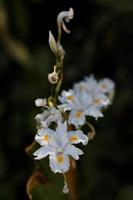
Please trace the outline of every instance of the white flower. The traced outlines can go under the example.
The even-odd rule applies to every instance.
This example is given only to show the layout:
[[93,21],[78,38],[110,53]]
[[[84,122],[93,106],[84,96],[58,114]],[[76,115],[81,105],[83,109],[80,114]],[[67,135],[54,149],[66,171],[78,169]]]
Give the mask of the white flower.
[[56,131],[51,130],[53,129],[41,130],[35,138],[35,140],[42,146],[36,151],[35,151],[33,155],[36,156],[35,159],[38,160],[43,158],[49,155],[50,163],[51,170],[56,173],[59,172],[59,173],[63,173],[68,171],[70,167],[70,161],[69,156],[73,157],[76,160],[78,160],[80,155],[84,154],[82,153],[84,152],[79,149],[72,144],[78,144],[76,143],[82,142],[83,144],[87,144],[88,140],[86,135],[85,137],[82,131],[68,132],[67,131],[67,126],[66,122],[62,123],[59,121],[57,126]]
[[57,123],[59,121],[57,120],[63,121],[62,116],[60,111],[54,107],[50,107],[46,109],[43,113],[39,114],[37,114],[35,118],[37,122],[37,123],[41,129],[42,127],[44,128],[48,128],[52,121],[53,122]]
[[63,90],[61,94],[61,96],[59,96],[59,99],[61,103],[66,103],[64,102],[72,103],[73,102],[75,97],[75,93],[74,90],[71,89],[67,91]]
[[[61,95],[61,97],[59,97],[60,102],[61,100],[62,105],[59,106],[59,109],[62,108],[62,111],[64,107],[64,112],[68,110],[69,112],[70,110],[68,121],[69,124],[73,124],[77,129],[80,126],[84,125],[86,122],[86,116],[92,116],[96,118],[96,119],[99,117],[103,117],[103,115],[101,111],[100,110],[102,106],[103,101],[105,103],[102,98],[100,100],[100,96],[99,96],[94,97],[92,93],[89,93],[85,91],[77,92],[75,92],[72,90],[67,91],[63,91]],[[99,99],[96,99],[96,97],[98,98],[99,97]],[[101,97],[103,98],[103,96]],[[101,100],[101,102],[99,101]]]
[[71,8],[70,7],[69,11],[63,11],[58,14],[57,18],[57,22],[59,33],[61,33],[61,29],[63,28],[63,29],[66,33],[70,33],[70,30],[68,30],[63,20],[65,20],[65,22],[69,22],[72,18],[73,19],[74,14],[74,10]]
[[67,135],[68,138],[72,145],[73,144],[77,144],[81,142],[84,146],[85,145],[88,143],[88,137],[84,134],[83,133],[81,130],[76,130],[78,131],[69,131]]
[[100,80],[98,84],[97,89],[98,92],[107,93],[108,94],[113,92],[114,90],[115,85],[113,81],[107,78],[103,78],[105,79]]
[[92,75],[88,77],[84,77],[86,78],[84,80],[79,82],[75,84],[74,84],[73,88],[76,92],[87,91],[85,92],[90,92],[94,93],[95,90],[97,86],[97,82],[93,75]]
[[98,108],[100,109],[104,107],[106,107],[110,104],[110,100],[109,99],[105,94],[101,93],[95,93],[93,96],[93,103],[92,104]]

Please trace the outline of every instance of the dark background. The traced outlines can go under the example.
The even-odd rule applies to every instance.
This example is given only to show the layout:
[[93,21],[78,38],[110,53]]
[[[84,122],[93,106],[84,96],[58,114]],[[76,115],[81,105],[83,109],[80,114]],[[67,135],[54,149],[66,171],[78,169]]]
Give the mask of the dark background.
[[82,1],[74,0],[70,1],[34,0],[0,0],[0,200],[25,200],[29,198],[26,195],[25,188],[26,182],[31,174],[33,169],[33,163],[26,154],[24,150],[32,141],[36,132],[36,126],[34,118],[39,111],[34,104],[34,100],[39,97],[48,97],[50,88],[47,78],[47,74],[52,71],[52,67],[54,63],[54,58],[48,46],[48,31],[51,30],[54,35],[57,36],[56,21],[56,17],[59,12],[73,6],[75,13],[75,17],[68,26],[71,30],[71,35],[63,34],[63,45],[66,51],[64,82],[62,88],[66,89],[72,87],[73,82],[83,79],[83,77],[93,74],[98,78],[108,77],[115,81],[116,87],[116,92],[113,104],[107,110],[104,114],[105,117],[96,121],[92,121],[97,133],[95,139],[84,148],[85,154],[78,163],[78,178],[79,188],[78,193],[79,199],[86,200],[133,200],[133,122],[132,118],[133,112],[133,90],[132,86],[133,82],[132,68],[133,64],[133,0],[94,0]]

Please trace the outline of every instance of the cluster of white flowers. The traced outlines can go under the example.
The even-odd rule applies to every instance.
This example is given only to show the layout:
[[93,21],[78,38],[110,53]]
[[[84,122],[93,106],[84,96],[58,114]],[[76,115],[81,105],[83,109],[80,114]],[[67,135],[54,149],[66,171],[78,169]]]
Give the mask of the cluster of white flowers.
[[[87,136],[82,130],[82,126],[86,124],[89,119],[85,116],[91,116],[97,119],[99,117],[103,117],[102,109],[107,107],[111,103],[114,90],[114,83],[109,79],[105,79],[98,81],[95,80],[93,76],[85,77],[84,81],[74,84],[73,88],[68,91],[62,91],[61,96],[59,96],[59,100],[60,104],[56,107],[52,106],[48,106],[47,99],[37,99],[35,102],[36,106],[44,107],[44,112],[38,114],[35,118],[37,122],[38,128],[37,134],[34,139],[39,143],[41,147],[36,151],[34,153],[35,159],[38,160],[43,158],[49,155],[50,163],[51,170],[56,173],[56,172],[63,173],[68,171],[70,167],[70,157],[78,161],[79,156],[83,154],[83,151],[76,147],[75,144],[81,143],[85,146],[89,140]],[[72,124],[73,130],[69,132],[69,128]]]
[[95,118],[96,119],[99,117],[103,117],[102,109],[107,107],[111,102],[113,96],[114,90],[114,84],[111,80],[106,78],[102,80],[98,81],[92,76],[88,77],[84,77],[86,78],[82,81],[78,83],[74,84],[73,89],[71,89],[67,91],[63,91],[60,97],[59,96],[59,101],[63,104],[58,106],[58,108],[64,111],[70,111],[68,121],[69,124],[73,124],[76,128],[78,128],[86,123],[86,116],[91,116]]
[[[36,151],[34,153],[35,159],[38,160],[43,158],[49,155],[50,162],[50,166],[53,172],[58,172],[63,173],[69,170],[70,165],[69,156],[73,157],[76,161],[77,160],[79,159],[79,155],[82,155],[83,153],[80,149],[74,146],[73,144],[84,143],[82,144],[86,145],[88,141],[88,137],[80,130],[70,131],[68,131],[68,126],[67,122],[63,119],[61,111],[53,106],[51,107],[47,106],[46,103],[46,99],[37,99],[35,102],[36,106],[40,106],[45,108],[44,112],[39,114],[35,117],[36,121],[37,121],[38,127],[37,135],[35,136],[35,140],[39,143],[41,147]],[[51,128],[52,124],[54,128]]]
[[[72,89],[70,89],[67,91],[63,90],[59,96],[60,89],[63,78],[63,64],[65,55],[65,51],[62,46],[61,41],[62,31],[65,31],[67,33],[71,33],[66,26],[65,22],[69,22],[74,17],[74,11],[71,7],[68,11],[63,11],[58,14],[57,19],[58,34],[57,41],[50,30],[49,33],[49,44],[50,48],[56,59],[56,63],[53,67],[53,72],[48,74],[48,80],[53,86],[51,91],[51,95],[48,99],[44,99],[40,98],[35,100],[35,105],[44,109],[42,113],[37,114],[35,118],[37,123],[37,133],[35,136],[35,140],[40,146],[33,154],[35,160],[39,160],[49,156],[49,162],[51,170],[55,173],[62,173],[64,176],[64,185],[63,192],[67,193],[69,189],[67,183],[65,173],[70,169],[70,165],[73,166],[74,160],[78,160],[79,156],[83,154],[83,151],[76,146],[77,144],[82,143],[83,145],[87,145],[88,141],[93,139],[95,134],[95,130],[89,121],[91,116],[92,117],[97,120],[99,117],[103,117],[103,113],[104,109],[108,107],[112,102],[114,94],[114,88],[115,86],[113,81],[109,79],[105,78],[101,80],[97,81],[92,75],[79,82],[74,84]],[[92,130],[88,133],[88,128]]]
[[[35,141],[40,144],[40,148],[33,153],[34,159],[39,160],[49,156],[51,170],[56,173],[58,172],[63,174],[70,169],[70,159],[78,160],[79,156],[83,154],[83,151],[76,146],[77,144],[81,143],[84,145],[88,144],[89,139],[92,139],[95,133],[93,126],[89,122],[89,117],[93,117],[96,119],[103,116],[103,110],[109,106],[112,102],[114,91],[115,86],[112,80],[106,78],[98,81],[91,75],[90,77],[85,77],[84,80],[77,83],[73,85],[73,88],[67,91],[63,90],[59,97],[60,85],[62,81],[63,75],[63,71],[62,69],[65,52],[61,43],[61,34],[63,29],[66,33],[70,33],[65,24],[65,22],[69,22],[74,16],[74,12],[72,8],[70,8],[69,11],[63,11],[58,14],[57,19],[58,33],[58,37],[57,42],[55,39],[51,31],[49,31],[49,45],[53,53],[56,58],[56,63],[54,66],[54,71],[48,75],[48,79],[50,83],[55,85],[55,93],[50,96],[48,100],[44,99],[38,99],[35,101],[35,105],[42,108],[43,112],[36,115],[35,119],[37,123],[37,133],[35,136]],[[88,130],[83,132],[85,129],[84,125],[88,125],[92,132],[87,133]],[[66,180],[63,191],[66,192],[68,191]]]

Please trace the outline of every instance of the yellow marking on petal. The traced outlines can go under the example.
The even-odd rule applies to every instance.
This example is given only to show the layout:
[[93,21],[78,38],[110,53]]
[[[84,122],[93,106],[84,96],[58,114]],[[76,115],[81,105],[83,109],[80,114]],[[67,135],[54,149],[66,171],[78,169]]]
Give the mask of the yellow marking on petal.
[[49,138],[48,134],[47,134],[43,136],[43,140],[46,142],[48,142]]
[[71,95],[69,96],[67,96],[67,100],[73,101],[74,97]]
[[83,91],[83,90],[87,90],[86,86],[83,84],[80,85],[80,90]]
[[107,88],[107,85],[104,83],[102,83],[101,86],[104,90],[105,89]]
[[57,162],[60,164],[64,162],[64,156],[60,153],[59,152],[56,156]]
[[76,113],[76,118],[80,118],[81,117],[81,113],[82,112],[78,111]]
[[101,100],[99,99],[95,99],[94,103],[97,104],[101,103]]
[[74,142],[78,140],[77,136],[74,135],[69,138],[70,142]]

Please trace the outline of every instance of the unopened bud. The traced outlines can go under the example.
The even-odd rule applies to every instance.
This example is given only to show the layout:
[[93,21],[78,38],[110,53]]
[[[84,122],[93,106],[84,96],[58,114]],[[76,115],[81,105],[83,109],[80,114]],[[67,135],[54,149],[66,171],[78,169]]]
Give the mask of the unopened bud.
[[35,105],[38,107],[45,107],[47,103],[47,100],[45,99],[39,98],[41,99],[36,99],[35,101]]
[[59,76],[58,78],[58,73],[56,71],[56,64],[54,67],[54,71],[52,73],[48,74],[48,79],[50,83],[55,84],[58,82]]
[[57,44],[55,39],[52,33],[51,32],[50,30],[49,33],[49,45],[51,49],[55,56],[57,53]]
[[70,8],[69,11],[63,11],[59,13],[57,17],[57,21],[58,29],[59,33],[61,33],[61,28],[63,28],[63,29],[66,33],[70,33],[70,30],[68,30],[63,20],[64,18],[65,22],[69,22],[72,18],[73,20],[74,15],[74,11],[73,8]]

